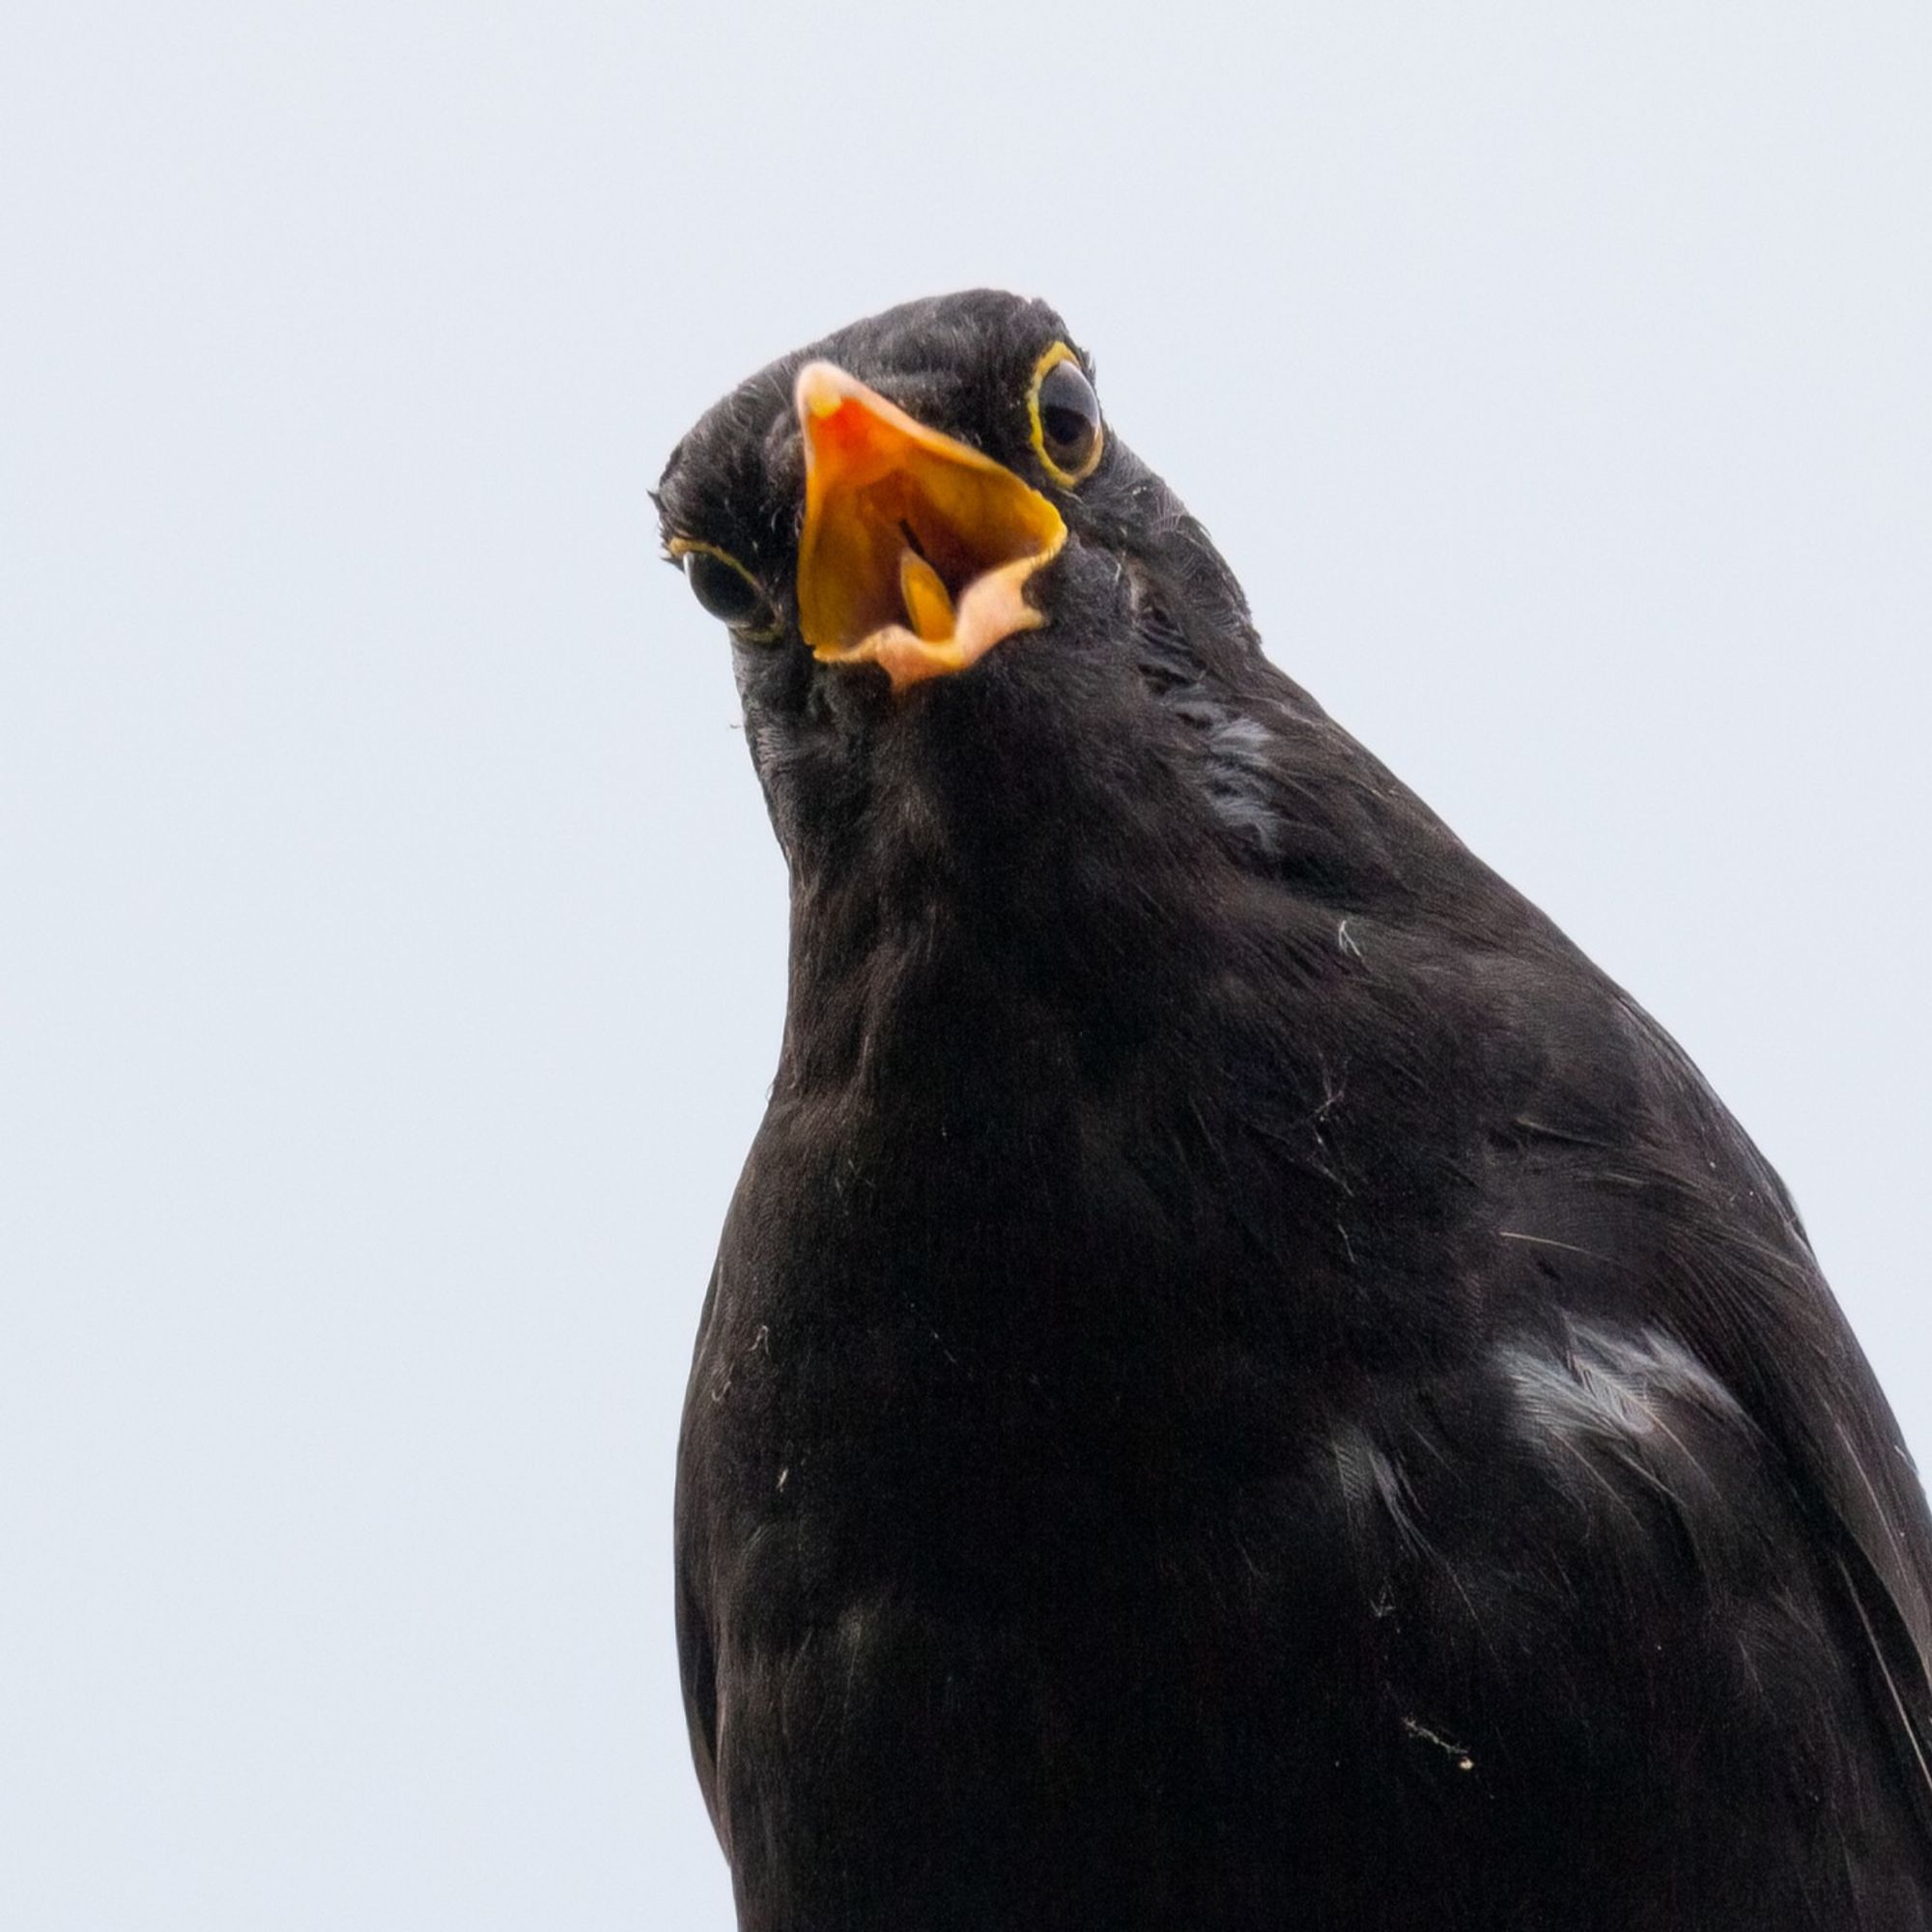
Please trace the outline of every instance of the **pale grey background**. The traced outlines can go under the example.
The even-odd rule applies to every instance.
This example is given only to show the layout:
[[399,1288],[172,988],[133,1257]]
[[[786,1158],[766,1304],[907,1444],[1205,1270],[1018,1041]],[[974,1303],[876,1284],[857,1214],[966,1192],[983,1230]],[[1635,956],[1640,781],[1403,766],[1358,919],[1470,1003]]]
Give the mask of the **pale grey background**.
[[1108,9],[372,5],[111,8],[12,1],[0,26],[0,1924],[42,1929],[725,1927],[728,1893],[686,1762],[668,1624],[668,1507],[680,1382],[716,1229],[770,1070],[781,1011],[783,878],[743,753],[724,639],[654,556],[645,490],[687,421],[767,356],[892,299],[985,280],[1050,296],[1095,353],[1113,421],[1208,520],[1246,581],[1272,651],[1676,1031],[1784,1172],[1921,1455],[1932,1449],[1932,1351],[1925,1330],[1928,607],[1932,609],[1932,16],[1923,6],[1375,7]]

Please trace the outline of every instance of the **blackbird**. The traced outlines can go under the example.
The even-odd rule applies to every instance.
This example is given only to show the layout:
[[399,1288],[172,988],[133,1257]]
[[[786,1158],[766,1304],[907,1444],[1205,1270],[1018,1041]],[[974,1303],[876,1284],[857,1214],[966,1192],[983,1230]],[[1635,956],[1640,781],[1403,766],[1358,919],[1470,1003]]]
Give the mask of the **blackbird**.
[[1669,1037],[1264,655],[1240,587],[1201,526],[1104,419],[1090,360],[1047,305],[983,290],[897,307],[774,363],[711,409],[676,448],[656,493],[668,553],[730,637],[752,758],[790,871],[788,1007],[772,1095],[728,1212],[696,1342],[676,1471],[676,1583],[681,1666],[695,1760],[748,1932],[1289,1932],[1288,1928],[1911,1932],[1932,1927],[1932,1525],[1899,1431],[1776,1177]]

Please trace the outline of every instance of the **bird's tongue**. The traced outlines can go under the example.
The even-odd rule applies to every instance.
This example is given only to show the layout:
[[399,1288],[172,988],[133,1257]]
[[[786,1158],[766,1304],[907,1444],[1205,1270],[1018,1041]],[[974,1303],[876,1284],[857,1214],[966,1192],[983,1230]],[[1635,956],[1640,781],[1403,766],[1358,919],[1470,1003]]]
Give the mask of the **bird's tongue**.
[[929,643],[945,642],[955,635],[956,614],[951,595],[938,572],[918,551],[909,546],[901,554],[899,563],[899,590],[907,623],[920,639]]
[[1005,638],[1045,621],[1023,594],[1024,583],[1065,543],[1065,524],[1051,502],[992,458],[921,424],[834,364],[814,361],[800,371],[796,390],[806,456],[806,516],[798,565],[799,618],[805,639],[822,662],[880,664],[896,689],[964,668]]

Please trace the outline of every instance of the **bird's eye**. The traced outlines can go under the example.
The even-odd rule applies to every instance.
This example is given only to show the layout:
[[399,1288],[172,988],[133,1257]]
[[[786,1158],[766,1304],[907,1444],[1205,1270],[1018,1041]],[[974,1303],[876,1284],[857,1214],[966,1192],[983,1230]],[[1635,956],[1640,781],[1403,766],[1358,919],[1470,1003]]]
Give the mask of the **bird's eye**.
[[686,540],[672,546],[698,604],[711,615],[734,630],[756,638],[776,634],[776,614],[761,585],[742,564],[720,549]]
[[1051,478],[1065,486],[1075,485],[1091,473],[1098,462],[1104,445],[1104,430],[1098,398],[1070,347],[1058,342],[1039,359],[1029,400],[1032,432],[1036,449]]

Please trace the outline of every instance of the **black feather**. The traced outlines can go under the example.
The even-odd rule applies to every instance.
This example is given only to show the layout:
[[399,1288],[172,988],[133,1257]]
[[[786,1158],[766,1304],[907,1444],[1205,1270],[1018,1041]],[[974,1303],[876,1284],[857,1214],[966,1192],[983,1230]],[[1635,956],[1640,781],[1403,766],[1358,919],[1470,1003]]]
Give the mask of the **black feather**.
[[[816,665],[796,638],[737,648],[751,747],[792,873],[791,983],[779,1072],[724,1234],[695,1360],[678,1469],[678,1610],[694,1748],[748,1932],[1253,1932],[1289,1926],[1926,1932],[1932,1918],[1932,1532],[1896,1428],[1776,1178],[1671,1040],[1263,656],[1235,578],[1169,492],[1111,433],[1099,469],[1060,502],[1071,539],[1035,584],[1047,625],[895,699],[878,671]],[[788,384],[804,354],[829,355],[913,412],[1047,487],[1025,439],[1026,376],[1064,327],[1044,306],[984,292],[894,310],[755,376],[684,440],[659,492],[667,533],[719,543],[756,571],[789,625],[802,470]]]

